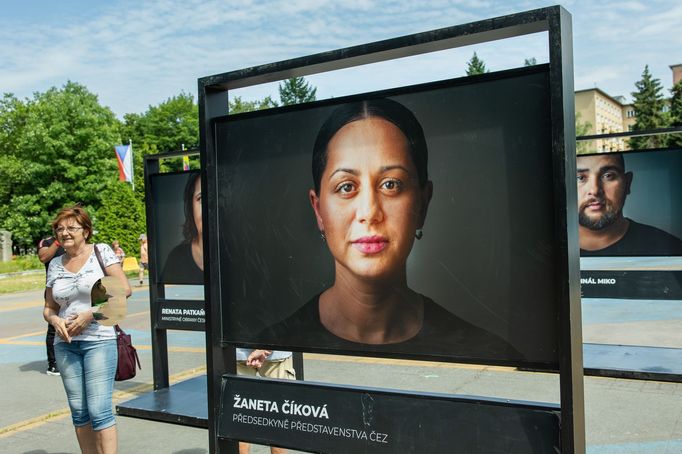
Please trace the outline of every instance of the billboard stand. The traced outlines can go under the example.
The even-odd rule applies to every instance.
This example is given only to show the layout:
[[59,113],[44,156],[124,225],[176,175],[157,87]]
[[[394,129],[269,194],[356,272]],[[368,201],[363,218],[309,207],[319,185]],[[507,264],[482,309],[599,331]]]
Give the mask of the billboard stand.
[[[679,182],[682,178],[682,148],[643,148],[629,149],[623,139],[627,137],[663,136],[682,132],[682,128],[676,127],[583,136],[576,139],[585,143],[577,157],[578,169],[582,169],[582,180],[588,179],[600,168],[615,162],[615,174],[619,176],[608,194],[604,191],[604,197],[610,198],[618,215],[610,222],[590,225],[588,215],[582,214],[581,232],[589,239],[591,231],[604,233],[625,219],[629,224],[625,234],[612,244],[593,243],[589,250],[581,250],[581,292],[586,334],[584,348],[585,375],[633,379],[678,382],[682,381],[682,346],[676,336],[667,333],[666,327],[677,317],[678,307],[682,299],[682,193]],[[625,196],[614,197],[613,189],[623,186],[625,180],[628,187]],[[583,200],[579,199],[578,211],[585,212],[585,197],[592,196],[585,190]]]
[[[206,375],[201,375],[170,386],[167,329],[191,331],[205,331],[205,301],[202,294],[199,299],[170,299],[166,297],[166,285],[192,285],[184,298],[196,297],[196,286],[203,285],[204,276],[192,276],[185,280],[174,277],[163,276],[168,260],[168,248],[178,240],[174,237],[170,242],[167,228],[182,225],[182,219],[172,222],[177,216],[170,216],[168,211],[183,213],[183,194],[186,184],[193,175],[200,175],[197,171],[161,173],[160,160],[198,155],[197,150],[183,150],[145,156],[146,213],[149,251],[149,269],[150,315],[153,379],[154,391],[116,405],[118,415],[135,417],[204,428],[208,427],[207,392]],[[296,352],[292,358],[299,377],[303,378],[302,354]]]
[[[168,342],[167,333],[169,326],[161,320],[161,308],[169,303],[165,297],[165,285],[158,280],[160,267],[158,260],[158,238],[155,233],[161,220],[157,218],[152,191],[154,176],[160,176],[160,159],[177,158],[187,155],[197,155],[196,151],[180,151],[145,156],[145,174],[146,210],[149,256],[150,325],[151,331],[153,379],[154,391],[145,394],[117,405],[116,410],[119,415],[148,419],[204,428],[208,427],[206,392],[206,376],[204,375],[181,382],[171,386],[169,382]],[[174,329],[199,331],[204,329],[203,323],[180,324],[170,326]],[[206,306],[204,301],[191,300],[184,302],[195,307],[199,304]],[[181,303],[184,301],[173,300],[170,304]]]
[[[469,434],[490,427],[500,430],[459,445],[465,450],[486,452],[481,443],[489,441],[491,450],[502,453],[505,440],[521,451],[585,453],[582,350],[577,227],[575,173],[575,135],[571,19],[563,8],[556,6],[353,47],[203,78],[199,80],[199,100],[201,163],[206,178],[202,180],[203,208],[207,221],[203,239],[209,255],[205,270],[212,278],[206,288],[207,310],[207,372],[210,451],[220,453],[237,452],[237,440],[327,452],[349,452],[352,448],[372,452],[388,448],[379,444],[394,436],[393,452],[416,451],[422,444],[457,434],[465,441],[466,433],[453,429],[471,426],[444,423],[472,413],[474,404],[479,412]],[[560,406],[495,400],[490,398],[469,399],[459,396],[408,394],[387,390],[266,380],[255,381],[236,376],[234,345],[258,345],[257,340],[233,338],[230,323],[236,323],[227,311],[233,304],[231,297],[250,276],[258,282],[258,275],[248,275],[245,280],[230,281],[228,259],[221,256],[230,227],[219,214],[224,207],[245,197],[253,205],[260,203],[261,199],[250,199],[242,193],[233,198],[228,183],[221,193],[221,183],[238,179],[239,173],[224,163],[230,160],[219,154],[219,140],[224,140],[228,147],[240,143],[231,136],[238,128],[218,137],[216,120],[226,115],[229,90],[290,78],[344,69],[355,66],[524,35],[539,32],[548,32],[549,54],[546,123],[548,138],[543,157],[551,150],[547,172],[552,177],[547,187],[553,209],[543,221],[550,227],[553,241],[548,248],[552,250],[551,301],[547,301],[556,311],[552,335],[557,348],[551,363],[560,373]],[[398,429],[399,416],[427,410],[430,405],[437,405],[443,417],[435,422],[438,435],[426,440],[427,430]],[[338,416],[345,421],[361,421],[368,430],[380,421],[394,434],[370,432],[324,423]],[[236,152],[234,158],[236,169],[243,160],[251,165],[259,161],[260,156],[249,162],[250,154]],[[540,428],[534,432],[540,438],[524,437],[524,428]],[[327,405],[308,402],[330,402],[331,416],[327,415]],[[300,415],[320,421],[301,422]],[[357,348],[337,354],[358,354]],[[388,356],[375,349],[371,356]],[[239,242],[249,237],[233,235]],[[270,346],[289,346],[285,341]],[[512,365],[513,361],[506,357],[504,364]],[[282,419],[279,414],[296,416]],[[240,182],[242,191],[249,186]]]

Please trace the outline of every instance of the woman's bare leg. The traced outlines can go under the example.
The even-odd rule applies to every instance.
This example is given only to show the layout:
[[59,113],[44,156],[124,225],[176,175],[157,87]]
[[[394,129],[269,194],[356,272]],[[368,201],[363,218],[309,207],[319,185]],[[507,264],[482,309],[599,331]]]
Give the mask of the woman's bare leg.
[[95,439],[95,433],[92,428],[91,424],[87,424],[87,425],[75,427],[76,434],[80,448],[82,454],[97,454],[97,451]]
[[97,450],[97,454],[116,454],[117,450],[117,435],[116,424],[105,429],[94,432],[95,436],[96,446]]

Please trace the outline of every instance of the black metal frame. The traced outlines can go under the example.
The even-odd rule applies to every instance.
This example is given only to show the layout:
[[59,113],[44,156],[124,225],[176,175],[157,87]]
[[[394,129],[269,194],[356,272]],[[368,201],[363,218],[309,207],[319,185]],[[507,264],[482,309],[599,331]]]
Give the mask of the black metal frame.
[[[158,327],[157,312],[158,303],[165,300],[165,290],[164,285],[153,278],[157,275],[157,265],[156,254],[149,253],[148,274],[149,272],[150,314],[154,391],[169,387],[168,349],[167,344],[167,328]],[[145,155],[144,161],[145,188],[151,188],[151,177],[160,173],[160,160],[188,155],[198,155],[198,150],[184,150],[157,154]],[[150,190],[146,191],[146,209],[147,231],[152,232],[156,231],[156,220],[153,215],[153,204],[150,198]],[[148,248],[151,243],[148,238]],[[192,301],[194,305],[198,301]],[[207,305],[205,299],[203,304]]]
[[216,428],[219,412],[221,377],[223,373],[236,374],[234,347],[222,344],[220,269],[217,244],[219,231],[215,137],[211,127],[212,119],[227,114],[229,90],[300,76],[304,76],[415,55],[540,32],[548,32],[552,153],[555,206],[560,207],[555,214],[556,238],[560,247],[557,252],[557,299],[560,309],[558,327],[563,452],[585,452],[582,347],[580,301],[577,214],[573,207],[577,204],[575,178],[575,127],[571,16],[561,6],[545,8],[376,42],[202,78],[198,80],[201,166],[207,178],[202,179],[203,206],[208,228],[204,229],[205,270],[212,278],[206,288],[207,312],[206,343],[207,349],[210,452],[236,452],[237,444],[218,438]]
[[[206,391],[203,378],[198,377],[170,387],[167,334],[168,327],[159,324],[159,305],[166,301],[164,284],[157,281],[157,257],[152,247],[148,255],[149,290],[150,298],[150,319],[153,381],[154,391],[117,405],[116,410],[119,415],[135,417],[198,427],[206,427],[208,422],[205,415],[206,409],[203,402],[197,403],[197,395],[205,395]],[[146,210],[147,232],[155,232],[157,220],[153,215],[153,202],[151,194],[151,177],[160,174],[160,160],[198,154],[198,150],[194,149],[148,155],[144,156],[144,173],[146,193]],[[198,329],[178,325],[171,329],[198,331]],[[192,300],[190,304],[195,305],[200,301]],[[153,245],[148,236],[148,247]],[[186,300],[172,300],[181,303]],[[203,300],[204,308],[207,300]]]
[[[584,371],[585,375],[592,376],[651,381],[660,381],[682,383],[682,374],[679,367],[675,367],[679,364],[676,357],[670,358],[670,352],[682,350],[665,347],[595,344],[584,344],[584,354],[586,358]],[[576,141],[590,141],[600,139],[606,139],[626,137],[639,137],[682,133],[682,127],[670,127],[636,131],[578,136]],[[634,358],[646,351],[646,355],[649,362],[638,367],[616,367],[610,366],[603,361],[603,351],[608,351],[610,357],[617,358],[625,357]],[[665,151],[682,152],[679,148],[648,148],[644,149],[609,151],[596,151],[582,154],[578,156],[593,156],[612,153],[621,153],[625,154],[638,153],[647,153],[657,151]],[[598,350],[600,354],[593,354],[593,350]],[[652,369],[652,362],[656,365],[656,369]]]

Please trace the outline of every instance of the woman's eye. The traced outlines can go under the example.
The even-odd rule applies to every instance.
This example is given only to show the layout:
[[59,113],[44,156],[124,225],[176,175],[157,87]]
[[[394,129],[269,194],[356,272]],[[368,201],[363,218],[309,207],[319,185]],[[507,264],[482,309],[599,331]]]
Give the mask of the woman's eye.
[[402,189],[402,184],[403,183],[398,180],[386,180],[381,184],[381,188],[392,192],[396,192]]
[[351,183],[343,183],[339,185],[338,184],[336,191],[342,194],[348,194],[354,191],[354,185]]

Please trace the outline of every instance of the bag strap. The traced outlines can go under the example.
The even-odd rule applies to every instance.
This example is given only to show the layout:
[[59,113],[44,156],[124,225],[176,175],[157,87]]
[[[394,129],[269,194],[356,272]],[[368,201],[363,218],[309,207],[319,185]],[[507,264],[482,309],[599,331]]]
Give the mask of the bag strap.
[[93,246],[96,257],[104,275],[107,276],[106,267],[105,269],[104,263],[99,250],[96,243]]

